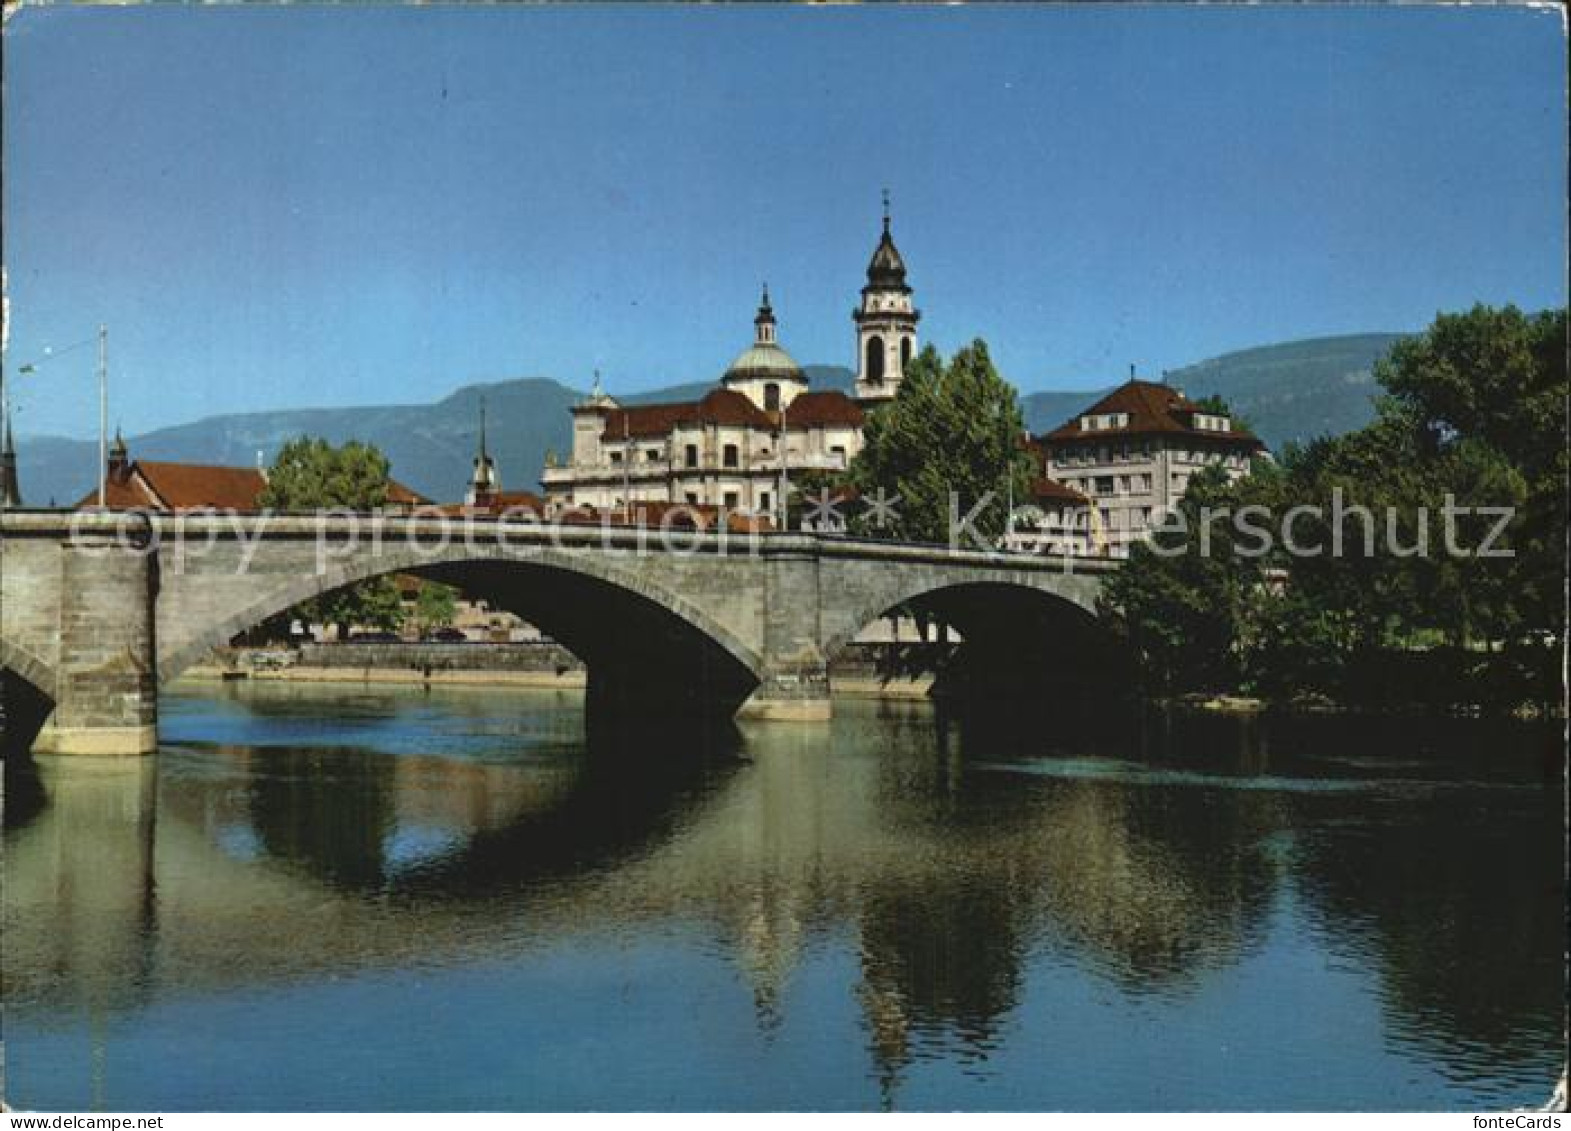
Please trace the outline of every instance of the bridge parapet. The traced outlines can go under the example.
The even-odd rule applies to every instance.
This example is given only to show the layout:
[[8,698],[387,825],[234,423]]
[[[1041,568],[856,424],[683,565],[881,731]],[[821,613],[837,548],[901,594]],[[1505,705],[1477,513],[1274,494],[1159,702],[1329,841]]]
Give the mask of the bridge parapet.
[[973,618],[978,636],[1007,629],[1015,610],[988,623],[987,604],[1032,597],[1088,618],[1110,561],[887,542],[806,532],[736,532],[544,523],[532,520],[413,512],[280,514],[11,511],[0,513],[0,659],[56,702],[55,720],[45,737],[58,750],[149,749],[156,737],[156,687],[219,643],[304,599],[381,574],[410,571],[479,590],[550,632],[585,659],[598,700],[615,704],[667,702],[685,710],[706,697],[727,713],[746,700],[742,713],[763,718],[819,719],[829,716],[829,662],[861,629],[891,609],[940,594],[963,595],[952,608]]

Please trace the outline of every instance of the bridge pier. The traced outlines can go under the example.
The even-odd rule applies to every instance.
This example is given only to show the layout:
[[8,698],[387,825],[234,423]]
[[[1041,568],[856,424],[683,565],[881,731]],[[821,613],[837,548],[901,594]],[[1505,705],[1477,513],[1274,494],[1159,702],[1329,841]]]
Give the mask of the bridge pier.
[[927,606],[962,631],[970,661],[953,672],[957,694],[1034,694],[1048,672],[1057,695],[1067,675],[1087,675],[1101,576],[1117,567],[1111,559],[1060,560],[795,532],[772,533],[739,543],[726,532],[688,532],[681,546],[669,546],[646,530],[497,521],[467,526],[455,540],[450,520],[421,515],[214,515],[0,511],[0,694],[31,726],[51,701],[55,712],[33,748],[59,754],[142,754],[157,747],[157,685],[236,633],[321,593],[390,573],[410,572],[461,586],[540,625],[581,657],[589,667],[588,707],[602,724],[636,728],[658,721],[709,719],[826,720],[832,715],[828,660],[868,622],[899,606]]
[[766,558],[763,592],[763,663],[758,673],[760,684],[738,710],[738,717],[759,720],[796,721],[826,721],[832,715],[827,659],[821,650],[822,593],[821,560],[815,546],[772,553]]
[[154,634],[155,556],[109,533],[79,537],[62,546],[60,586],[71,599],[61,611],[54,713],[33,744],[36,752],[64,755],[137,755],[151,753],[157,747],[157,678]]
[[824,721],[833,717],[827,665],[821,659],[771,665],[760,684],[738,710],[738,717],[744,719],[778,721]]

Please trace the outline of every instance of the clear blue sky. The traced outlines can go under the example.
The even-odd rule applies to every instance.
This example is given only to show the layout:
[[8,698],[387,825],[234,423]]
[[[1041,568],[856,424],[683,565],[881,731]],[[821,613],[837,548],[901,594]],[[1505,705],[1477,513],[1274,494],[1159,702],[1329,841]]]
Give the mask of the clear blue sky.
[[[5,247],[14,325],[6,369],[110,325],[114,414],[131,432],[221,411],[435,399],[462,383],[543,374],[583,388],[597,365],[612,392],[716,376],[748,339],[760,280],[769,280],[786,345],[801,362],[852,363],[851,308],[877,233],[880,189],[887,185],[928,338],[947,350],[980,335],[1022,389],[1090,386],[1264,342],[1337,333],[1423,327],[1437,311],[1484,301],[1536,308],[1565,302],[1565,82],[1560,18],[1551,8],[1177,8],[410,9],[45,9],[11,18],[5,33]],[[18,394],[23,432],[93,433],[91,349],[44,366]]]

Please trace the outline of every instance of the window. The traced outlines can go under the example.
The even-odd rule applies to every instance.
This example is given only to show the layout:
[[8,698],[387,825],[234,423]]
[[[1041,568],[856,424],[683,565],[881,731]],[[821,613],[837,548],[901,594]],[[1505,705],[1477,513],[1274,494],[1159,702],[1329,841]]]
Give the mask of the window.
[[913,344],[911,337],[907,336],[902,339],[901,350],[901,361],[902,371],[909,366],[912,352]]
[[737,445],[733,444],[726,444],[723,449],[723,465],[728,468],[734,468],[738,466],[739,453]]
[[846,448],[842,445],[835,445],[830,448],[830,454],[837,459],[842,466],[846,463]]
[[699,495],[695,492],[685,492],[685,501],[690,505],[697,505],[699,502]]
[[778,411],[780,407],[780,388],[778,383],[770,382],[764,386],[764,406],[767,411]]
[[685,465],[689,468],[694,468],[698,466],[699,459],[698,454],[698,446],[695,444],[688,444],[685,448]]
[[759,497],[759,505],[761,510],[766,512],[772,510],[772,497],[770,491],[762,491]]
[[646,458],[646,462],[653,463],[659,462],[661,458],[661,451],[657,448],[648,448],[645,454]]
[[1095,481],[1095,493],[1104,495],[1113,493],[1115,489],[1115,481],[1113,476],[1098,476]]
[[623,457],[623,453],[619,451],[612,451],[610,454],[610,461],[614,464],[621,464]]
[[723,497],[723,505],[728,509],[733,510],[737,508],[739,499],[738,493],[734,491],[726,491]]
[[865,369],[868,382],[881,384],[884,380],[885,370],[885,354],[883,338],[875,334],[866,341],[866,360]]

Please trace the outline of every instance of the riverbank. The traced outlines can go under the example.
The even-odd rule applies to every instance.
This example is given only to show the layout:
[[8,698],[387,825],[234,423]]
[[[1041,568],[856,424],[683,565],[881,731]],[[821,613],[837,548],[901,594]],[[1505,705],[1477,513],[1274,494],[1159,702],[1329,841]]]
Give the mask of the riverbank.
[[1486,710],[1481,704],[1458,703],[1445,711],[1438,711],[1433,704],[1405,703],[1375,705],[1338,702],[1322,695],[1308,694],[1284,700],[1229,694],[1196,693],[1173,697],[1154,697],[1149,702],[1167,709],[1233,716],[1282,715],[1350,715],[1401,718],[1442,717],[1464,718],[1501,717],[1527,721],[1560,720],[1562,716],[1527,704],[1506,712]]
[[[310,645],[298,650],[224,649],[183,673],[182,678],[198,681],[247,680],[308,683],[434,686],[504,686],[564,690],[585,688],[588,672],[574,655],[552,641],[499,644],[352,643],[337,645]],[[830,668],[834,694],[848,698],[908,701],[930,699],[938,672],[953,653],[954,645],[870,644],[851,644]]]
[[[414,669],[323,667],[299,665],[281,669],[238,672],[215,665],[199,665],[184,672],[181,678],[200,682],[218,682],[239,679],[280,682],[359,684],[479,686],[510,686],[543,689],[583,689],[587,684],[587,674],[582,668],[563,672],[455,669],[426,671]],[[833,679],[833,691],[836,696],[865,699],[920,700],[930,699],[935,677],[929,676],[882,679],[864,676],[840,676]]]

